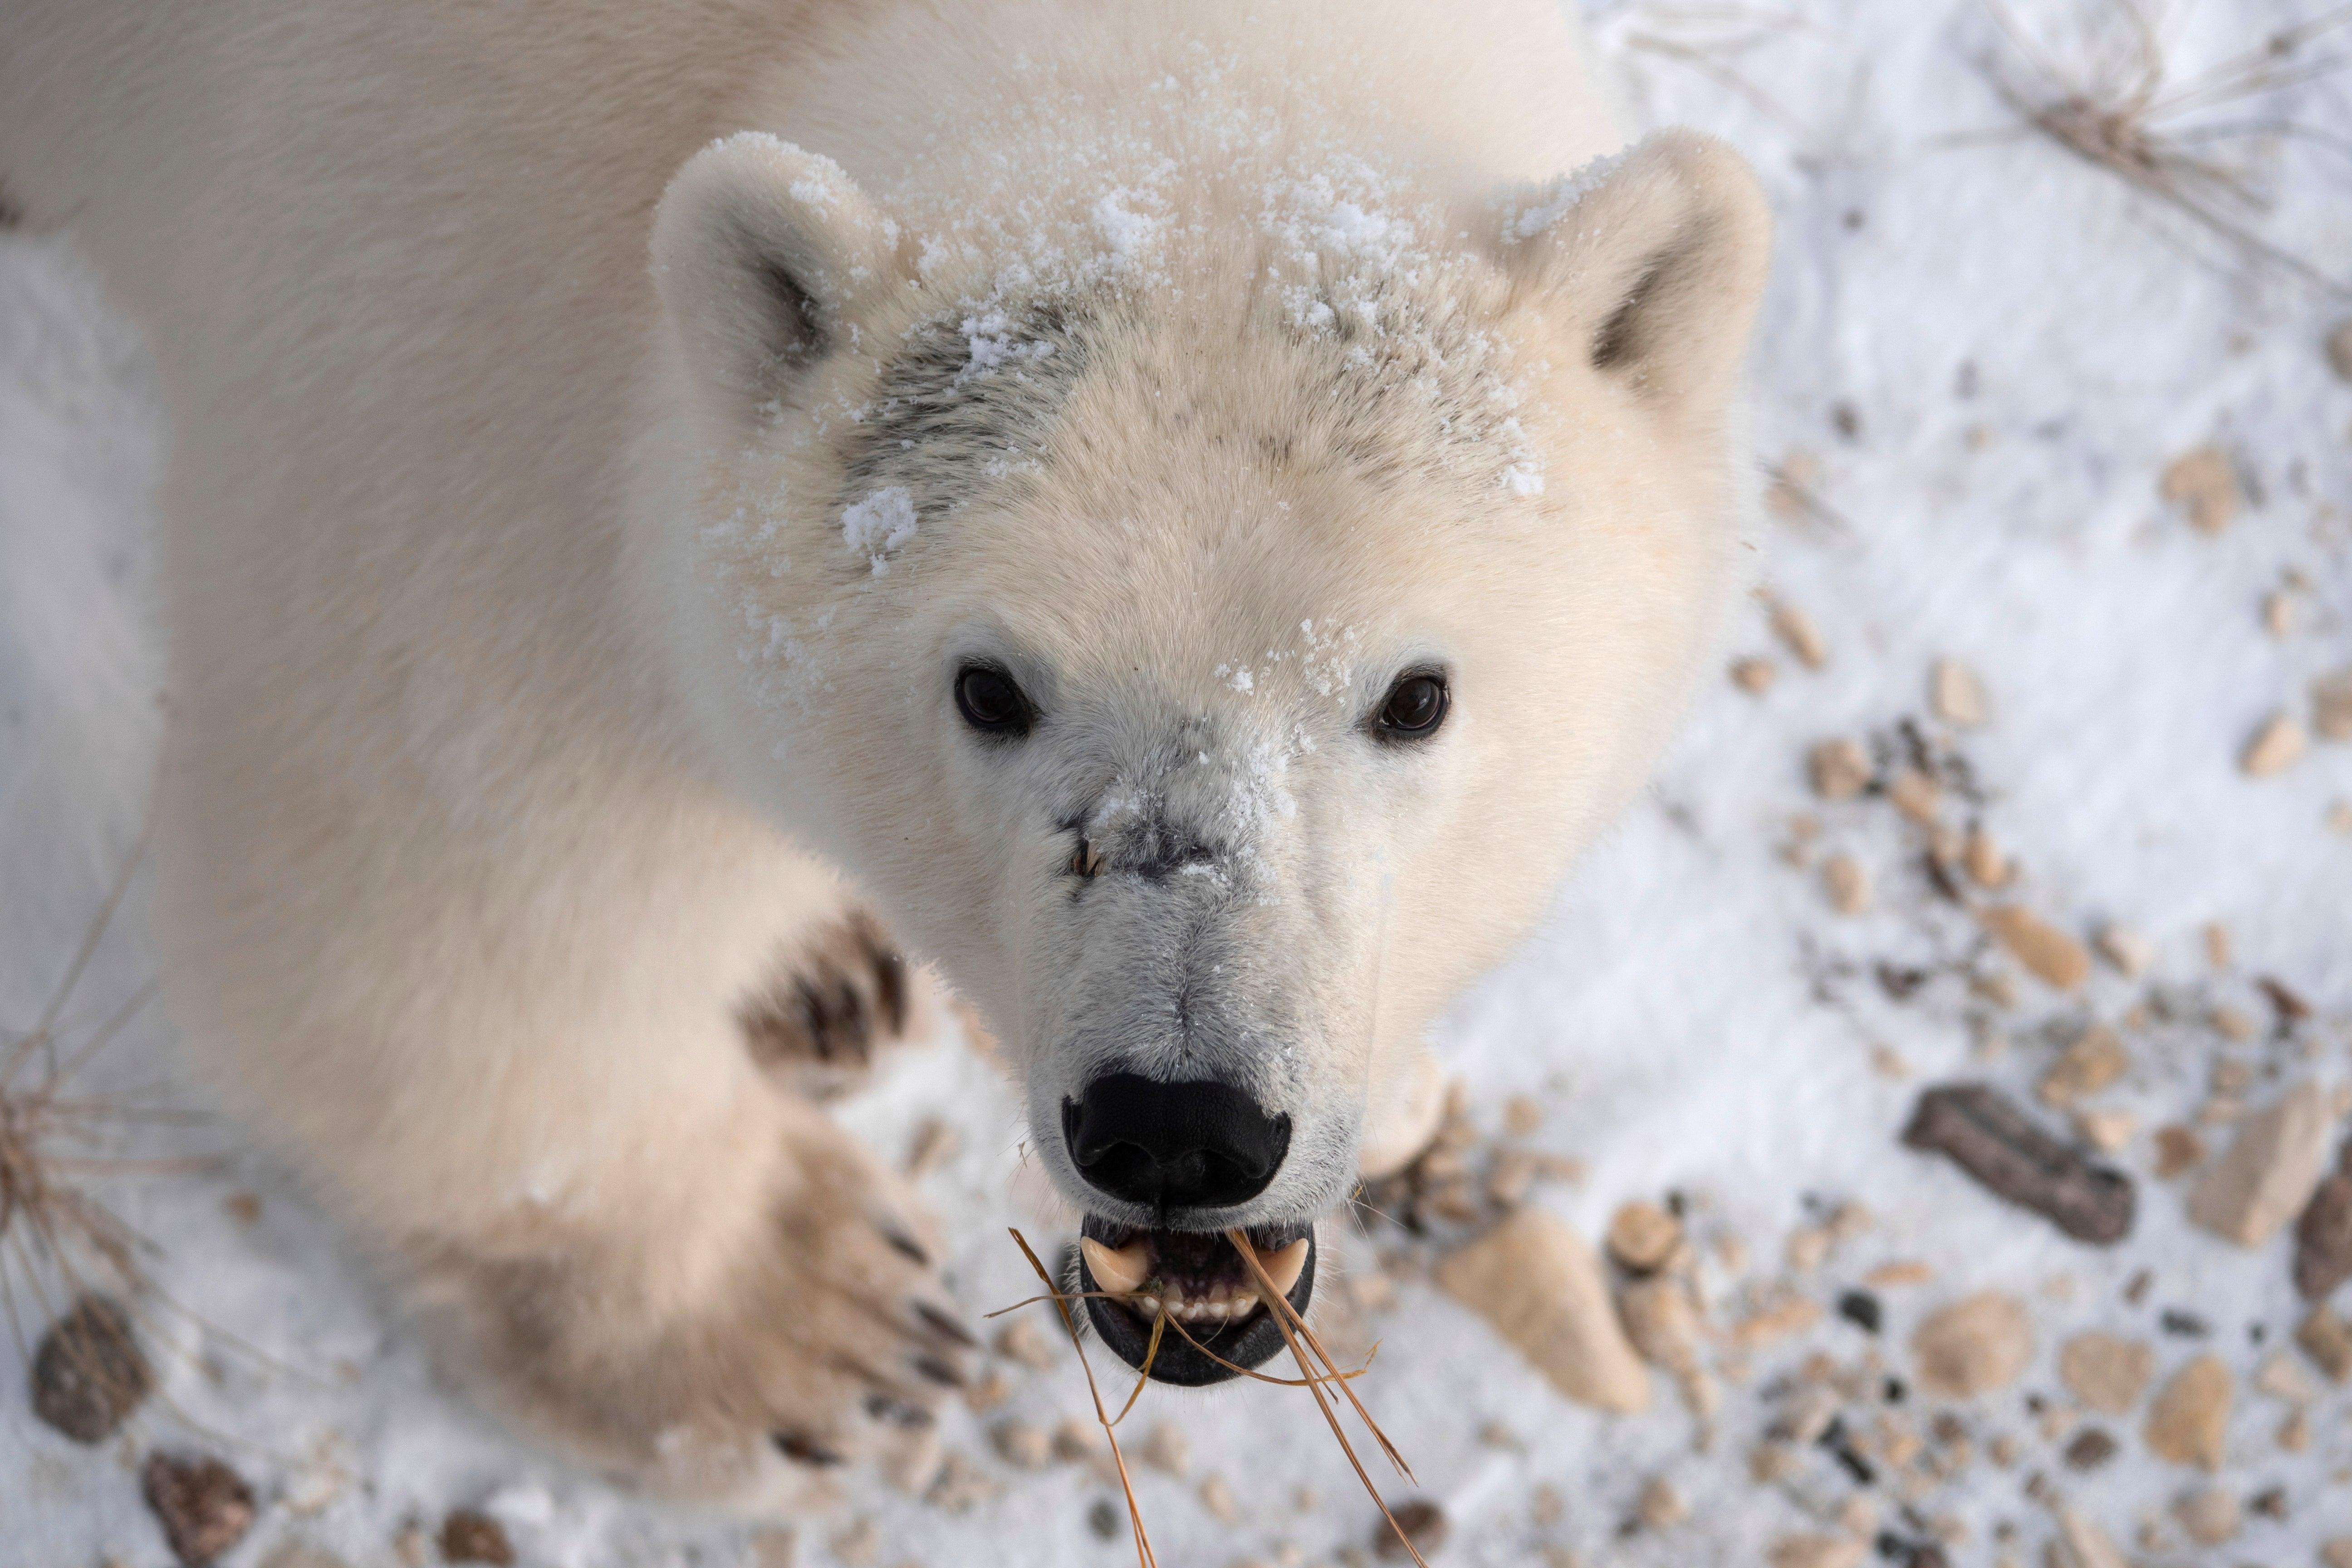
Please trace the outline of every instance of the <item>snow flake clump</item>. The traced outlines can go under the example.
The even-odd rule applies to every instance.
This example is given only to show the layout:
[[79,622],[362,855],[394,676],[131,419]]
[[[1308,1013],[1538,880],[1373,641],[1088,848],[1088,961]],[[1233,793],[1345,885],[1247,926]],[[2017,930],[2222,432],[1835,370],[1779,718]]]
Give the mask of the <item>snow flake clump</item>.
[[888,553],[905,545],[917,533],[918,519],[909,489],[899,485],[878,489],[844,510],[842,521],[844,540],[850,551],[869,555],[875,577],[888,574]]
[[967,342],[969,355],[965,367],[957,374],[957,385],[976,378],[992,377],[1000,368],[1026,360],[1042,360],[1052,356],[1055,345],[1050,341],[1019,342],[1013,337],[1011,321],[1003,310],[991,310],[980,315],[963,318],[960,328]]
[[1159,220],[1146,214],[1137,212],[1129,205],[1133,195],[1122,186],[1100,197],[1091,210],[1092,222],[1111,252],[1115,270],[1133,264],[1152,243],[1160,226]]
[[1552,228],[1586,196],[1604,184],[1631,153],[1630,149],[1593,159],[1570,174],[1557,179],[1540,194],[1535,204],[1513,213],[1504,223],[1504,237],[1507,240],[1529,239]]

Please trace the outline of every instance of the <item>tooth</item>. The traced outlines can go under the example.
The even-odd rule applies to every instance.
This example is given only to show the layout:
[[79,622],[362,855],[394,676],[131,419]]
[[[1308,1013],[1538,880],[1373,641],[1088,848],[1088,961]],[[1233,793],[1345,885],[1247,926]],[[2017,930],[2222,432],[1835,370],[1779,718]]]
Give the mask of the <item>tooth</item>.
[[1277,1294],[1286,1297],[1296,1284],[1304,1269],[1311,1246],[1309,1238],[1303,1237],[1278,1251],[1261,1255],[1260,1264]]
[[1102,1290],[1119,1295],[1132,1294],[1146,1281],[1150,1261],[1145,1245],[1140,1240],[1117,1251],[1090,1237],[1081,1237],[1080,1249],[1093,1280]]

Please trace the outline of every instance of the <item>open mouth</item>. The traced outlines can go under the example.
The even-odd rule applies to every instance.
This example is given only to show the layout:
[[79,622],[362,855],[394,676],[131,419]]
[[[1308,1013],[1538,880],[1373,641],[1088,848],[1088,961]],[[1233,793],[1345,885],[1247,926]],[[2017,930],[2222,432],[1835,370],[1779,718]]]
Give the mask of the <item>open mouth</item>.
[[[1227,1380],[1270,1359],[1286,1343],[1282,1329],[1269,1313],[1243,1259],[1223,1232],[1154,1230],[1121,1226],[1089,1215],[1084,1222],[1079,1250],[1079,1289],[1117,1297],[1090,1294],[1086,1301],[1090,1320],[1102,1342],[1131,1367],[1144,1366],[1156,1319],[1168,1318],[1149,1373],[1154,1382],[1194,1387]],[[1302,1317],[1312,1296],[1317,1247],[1310,1225],[1252,1227],[1245,1232],[1268,1278]]]

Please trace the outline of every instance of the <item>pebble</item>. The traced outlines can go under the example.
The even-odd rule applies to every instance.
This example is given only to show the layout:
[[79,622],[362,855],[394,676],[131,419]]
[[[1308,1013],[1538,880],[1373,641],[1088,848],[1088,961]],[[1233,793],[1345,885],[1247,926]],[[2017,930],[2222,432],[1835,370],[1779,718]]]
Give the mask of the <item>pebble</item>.
[[756,1530],[750,1539],[752,1568],[795,1568],[797,1558],[797,1535],[790,1528],[768,1527]]
[[2299,1293],[2307,1300],[2324,1300],[2352,1275],[2352,1142],[2347,1142],[2339,1153],[2336,1170],[2320,1183],[2296,1223],[2294,1279]]
[[1826,646],[1808,615],[1794,605],[1776,601],[1773,605],[1770,619],[1772,628],[1801,663],[1810,669],[1818,670],[1825,667],[1828,658]]
[[2315,731],[2321,738],[2333,742],[2352,740],[2352,667],[2319,678],[2313,682],[2311,689]]
[[2067,1387],[2089,1408],[2108,1415],[2125,1415],[2134,1407],[2153,1375],[2155,1352],[2148,1345],[2095,1330],[2074,1336],[2061,1346],[2059,1373]]
[[2215,1029],[2232,1043],[2243,1044],[2252,1041],[2260,1032],[2259,1025],[2252,1016],[2238,1008],[2222,1006],[2214,1008],[2210,1016]]
[[1929,1394],[1964,1399],[2007,1386],[2020,1376],[2033,1354],[2033,1336],[2028,1310],[2015,1297],[1988,1290],[1932,1313],[1915,1331],[1911,1343],[1919,1385]]
[[949,1450],[936,1475],[923,1494],[925,1502],[949,1512],[961,1514],[1002,1494],[1003,1483],[981,1468],[960,1450]]
[[2308,747],[2308,735],[2300,723],[2291,715],[2281,711],[2267,719],[2245,746],[2240,757],[2241,771],[2253,778],[2272,777],[2286,770],[2302,758]]
[[2175,1464],[2193,1464],[2211,1473],[2221,1468],[2233,1384],[2231,1373],[2220,1358],[2210,1354],[2196,1357],[2176,1373],[2153,1400],[2143,1435],[2148,1447],[2158,1457]]
[[2313,1403],[2321,1392],[2302,1366],[2287,1352],[2279,1350],[2267,1357],[2252,1379],[2252,1385],[2260,1392],[2297,1407]]
[[2190,523],[2200,531],[2215,535],[2226,531],[2237,514],[2240,500],[2234,469],[2226,452],[2211,446],[2194,449],[2176,459],[2165,469],[2159,483],[2159,493],[2166,501],[2185,504]]
[[179,1458],[158,1452],[150,1456],[142,1470],[142,1495],[160,1524],[169,1548],[185,1568],[202,1568],[237,1544],[250,1530],[257,1515],[254,1496],[248,1486],[225,1464],[210,1458]]
[[1930,700],[1932,710],[1939,719],[1960,728],[1977,728],[1989,721],[1989,703],[1983,684],[1973,669],[1957,660],[1943,658],[1933,665],[1930,679]]
[[2161,1179],[2169,1179],[2202,1162],[2208,1152],[2203,1138],[2191,1128],[2179,1125],[2168,1125],[2158,1130],[2154,1136],[2157,1151],[2156,1174]]
[[2095,1470],[2112,1459],[2119,1448],[2116,1439],[2101,1427],[2086,1427],[2069,1443],[2063,1452],[2063,1459],[2070,1468],[2085,1473]]
[[2132,1228],[2136,1202],[2131,1178],[2119,1172],[2089,1163],[2074,1150],[2040,1130],[2015,1102],[1986,1084],[1953,1084],[1924,1092],[1901,1141],[1909,1148],[1943,1153],[1999,1196],[2044,1215],[2070,1237],[2102,1246],[2121,1240]]
[[1742,1350],[1755,1349],[1806,1331],[1820,1321],[1824,1312],[1818,1302],[1799,1296],[1751,1315],[1732,1325],[1729,1335],[1732,1344]]
[[[2352,383],[2352,321],[2347,321],[2335,328],[2325,341],[2326,354],[2330,366],[2339,379]],[[2347,1554],[2346,1568],[2352,1568],[2352,1554]]]
[[1661,1208],[1645,1202],[1636,1201],[1622,1205],[1612,1217],[1605,1240],[1610,1254],[1622,1266],[1636,1272],[1649,1272],[1662,1266],[1683,1240],[1680,1223]]
[[967,1407],[975,1413],[983,1414],[1000,1406],[1010,1397],[1011,1384],[1001,1372],[991,1370],[964,1391],[963,1398]]
[[995,1336],[994,1348],[999,1354],[1034,1371],[1050,1371],[1055,1363],[1055,1345],[1033,1318],[1024,1316],[1013,1319]]
[[1533,1136],[1543,1126],[1544,1113],[1541,1103],[1532,1096],[1521,1093],[1512,1095],[1505,1100],[1502,1117],[1503,1131],[1507,1136],[1516,1139],[1523,1139]]
[[1840,738],[1818,742],[1808,754],[1808,770],[1811,786],[1816,794],[1825,800],[1849,800],[1862,794],[1871,781],[1873,771],[1868,756],[1859,743],[1850,739]]
[[2021,905],[1990,906],[1979,912],[1979,921],[1994,938],[2032,973],[2053,987],[2065,991],[2078,987],[2088,975],[2089,953],[2080,942]]
[[1803,1534],[1783,1537],[1774,1542],[1768,1551],[1769,1568],[1860,1568],[1871,1553],[1870,1542],[1847,1535],[1833,1536]]
[[2326,1166],[2336,1116],[2333,1097],[2316,1082],[2306,1081],[2293,1088],[2263,1110],[2242,1121],[2229,1151],[2201,1171],[2189,1198],[2188,1217],[2198,1226],[2248,1248],[2261,1247],[2302,1211],[2319,1184]]
[[2216,1545],[2231,1540],[2239,1531],[2242,1513],[2238,1499],[2231,1492],[2218,1489],[2209,1489],[2185,1496],[2173,1504],[2173,1516],[2191,1541],[2201,1545]]
[[1996,840],[1981,828],[1971,828],[1964,842],[1963,863],[1969,877],[1978,886],[1990,889],[1996,889],[2007,885],[2011,879],[2011,867]]
[[1448,1520],[1440,1504],[1425,1499],[1410,1499],[1398,1503],[1390,1510],[1390,1519],[1381,1520],[1374,1530],[1373,1554],[1383,1562],[1410,1562],[1411,1554],[1398,1537],[1399,1531],[1425,1559],[1439,1551],[1447,1536]]
[[1789,1268],[1794,1273],[1808,1274],[1816,1271],[1827,1258],[1832,1244],[1830,1234],[1825,1228],[1806,1226],[1791,1233],[1786,1245],[1784,1256]]
[[1524,1202],[1541,1170],[1537,1154],[1524,1149],[1504,1149],[1496,1152],[1489,1166],[1486,1182],[1488,1196],[1499,1205],[1509,1208]]
[[1645,1360],[1678,1377],[1688,1378],[1699,1371],[1698,1351],[1701,1332],[1699,1318],[1685,1281],[1669,1276],[1659,1276],[1630,1282],[1620,1294],[1620,1314],[1633,1347]]
[[1238,1504],[1230,1485],[1221,1474],[1213,1472],[1203,1477],[1198,1487],[1198,1495],[1205,1510],[1222,1523],[1231,1524],[1237,1522],[1240,1516]]
[[[1651,1402],[1651,1378],[1619,1321],[1598,1257],[1581,1237],[1546,1210],[1517,1210],[1485,1237],[1446,1256],[1436,1267],[1435,1280],[1447,1294],[1485,1319],[1501,1337],[1519,1349],[1560,1394],[1580,1403],[1622,1414],[1642,1413]],[[1641,1252],[1663,1261],[1666,1251],[1644,1248]]]
[[1181,1428],[1167,1421],[1153,1426],[1138,1452],[1142,1462],[1180,1479],[1189,1475],[1191,1456],[1189,1438]]
[[2072,1106],[2078,1099],[2104,1090],[2125,1074],[2130,1059],[2116,1032],[2104,1024],[2094,1024],[2083,1031],[2066,1048],[2042,1080],[2037,1092],[2045,1104],[2063,1109]]
[[1635,1517],[1644,1528],[1654,1531],[1665,1531],[1682,1523],[1689,1518],[1689,1510],[1669,1480],[1660,1477],[1652,1479],[1643,1488],[1635,1505]]
[[2077,1111],[2073,1119],[2074,1127],[2085,1142],[2103,1152],[2113,1153],[2120,1151],[2128,1143],[2137,1126],[2137,1118],[2129,1112],[2118,1110],[2098,1111]]
[[1758,657],[1738,659],[1730,666],[1730,678],[1740,689],[1752,694],[1760,695],[1768,691],[1773,684],[1778,670],[1770,659]]
[[1916,769],[1906,767],[1897,772],[1887,786],[1886,794],[1889,801],[1906,818],[1923,825],[1932,824],[1937,817],[1941,804],[1941,786],[1932,778]]
[[2323,1544],[2320,1550],[2320,1558],[2326,1568],[2352,1568],[2352,1534],[2332,1539]]
[[492,1564],[496,1568],[511,1568],[517,1557],[503,1523],[492,1516],[477,1510],[462,1510],[450,1512],[445,1519],[437,1538],[442,1559],[447,1563],[474,1563]]
[[1874,1267],[1864,1276],[1864,1284],[1876,1289],[1885,1289],[1930,1283],[1935,1277],[1933,1267],[1922,1261],[1898,1260]]
[[2054,1511],[2060,1532],[2049,1556],[2059,1568],[2132,1568],[2129,1561],[2116,1545],[2097,1525],[2063,1505]]
[[138,1345],[129,1316],[119,1304],[102,1295],[83,1295],[43,1334],[31,1370],[32,1408],[39,1420],[76,1442],[93,1446],[113,1434],[153,1389],[152,1369]]
[[992,1444],[1000,1457],[1008,1464],[1022,1470],[1042,1470],[1053,1461],[1053,1438],[1043,1429],[1024,1421],[1009,1420],[999,1424],[991,1430]]
[[2110,925],[2102,929],[2095,940],[2100,953],[2120,973],[2128,978],[2137,978],[2150,968],[2155,959],[2155,948],[2152,941],[2135,929],[2118,925]]
[[1859,862],[1849,855],[1838,854],[1827,858],[1822,864],[1822,874],[1824,890],[1833,910],[1839,914],[1850,916],[1864,912],[1871,903],[1872,890],[1868,875]]
[[2342,1385],[2352,1381],[2352,1326],[2348,1326],[2324,1302],[2315,1307],[2298,1329],[2295,1342],[2309,1354],[2333,1384]]
[[1083,1463],[1099,1458],[1108,1459],[1107,1444],[1099,1422],[1066,1416],[1055,1425],[1050,1438],[1050,1449],[1053,1459],[1065,1463]]

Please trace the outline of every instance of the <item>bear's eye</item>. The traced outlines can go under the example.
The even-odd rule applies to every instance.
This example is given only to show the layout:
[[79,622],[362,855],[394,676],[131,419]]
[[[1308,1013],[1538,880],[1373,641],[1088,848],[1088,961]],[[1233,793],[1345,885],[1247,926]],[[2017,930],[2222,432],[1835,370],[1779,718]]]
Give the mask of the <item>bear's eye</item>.
[[1014,681],[1003,671],[980,665],[964,668],[956,678],[955,695],[958,709],[964,720],[975,729],[990,735],[1014,737],[1027,734],[1034,720],[1034,709]]
[[1425,739],[1438,729],[1448,710],[1448,689],[1441,675],[1422,670],[1402,676],[1393,686],[1377,717],[1375,733],[1383,740],[1408,741]]

